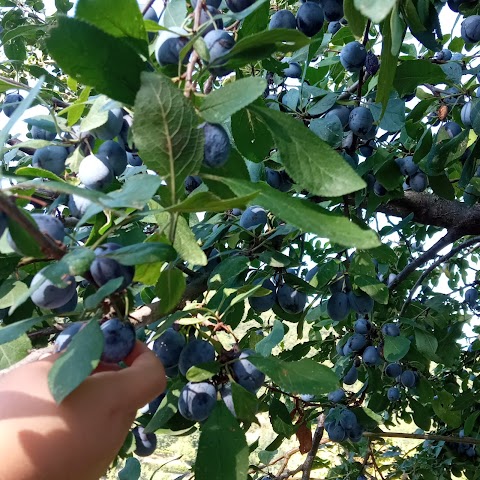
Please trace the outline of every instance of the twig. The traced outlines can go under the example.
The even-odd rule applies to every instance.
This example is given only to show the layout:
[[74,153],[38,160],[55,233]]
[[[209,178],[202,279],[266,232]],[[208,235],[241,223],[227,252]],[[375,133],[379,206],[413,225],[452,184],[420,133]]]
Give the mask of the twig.
[[378,433],[374,432],[364,432],[363,436],[367,438],[401,438],[412,439],[425,440],[442,441],[454,443],[471,444],[480,445],[480,439],[469,437],[455,437],[443,435],[425,434],[414,434],[395,432],[382,432]]
[[411,301],[415,292],[423,283],[426,277],[438,266],[446,262],[455,255],[462,250],[476,243],[480,243],[480,236],[476,236],[467,240],[453,248],[446,254],[439,258],[434,262],[425,270],[424,270],[419,278],[413,287],[410,291],[407,299],[403,305],[400,311],[399,316],[401,317],[405,311],[408,305]]
[[[199,59],[199,56],[195,50],[191,55],[186,71],[186,81],[185,85],[184,94],[188,99],[194,89],[194,84],[192,78],[194,69],[196,64]],[[200,18],[201,12],[204,7],[204,0],[198,0],[194,12],[194,22],[193,31],[195,34],[198,30],[200,25]]]
[[393,290],[412,273],[427,262],[433,259],[437,255],[439,251],[460,238],[462,236],[454,229],[452,229],[428,250],[423,254],[406,266],[395,278],[389,285],[389,289]]
[[318,418],[317,426],[313,437],[311,450],[308,452],[307,457],[303,465],[302,480],[309,480],[312,467],[320,445],[323,436],[324,430],[325,415],[321,414]]
[[368,447],[370,451],[370,458],[372,459],[372,463],[376,472],[378,473],[381,479],[381,480],[385,480],[382,474],[376,461],[374,453],[372,449],[371,443],[370,441]]
[[142,15],[145,15],[149,8],[152,7],[152,6],[155,2],[155,0],[149,0],[149,1],[146,5],[142,11]]

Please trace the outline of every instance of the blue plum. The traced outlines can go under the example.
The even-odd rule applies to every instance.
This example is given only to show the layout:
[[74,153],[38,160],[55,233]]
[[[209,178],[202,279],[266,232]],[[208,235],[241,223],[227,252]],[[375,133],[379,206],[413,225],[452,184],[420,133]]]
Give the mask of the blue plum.
[[133,351],[136,340],[135,328],[128,322],[123,322],[117,318],[113,318],[103,323],[100,327],[104,337],[104,345],[103,352],[101,356],[101,360],[108,363],[117,363],[123,360]]
[[8,224],[8,219],[7,215],[3,212],[0,212],[0,238],[2,237],[7,228]]
[[335,422],[331,423],[330,422],[326,428],[328,435],[330,439],[331,440],[335,442],[340,442],[344,441],[347,435],[346,431],[345,430],[339,423]]
[[354,352],[360,352],[364,350],[368,343],[368,340],[366,336],[362,334],[358,333],[355,333],[348,339],[347,344],[349,349]]
[[312,1],[308,1],[301,5],[297,12],[296,19],[297,29],[309,37],[312,37],[320,31],[323,25],[324,19],[324,13],[322,7],[318,4]]
[[92,154],[85,157],[81,162],[79,168],[78,177],[86,188],[93,190],[103,190],[109,186],[112,183],[114,176],[107,157],[103,154],[97,153],[96,155]]
[[417,172],[414,176],[410,177],[409,181],[409,185],[412,190],[418,192],[422,192],[427,188],[428,184],[428,178],[426,174],[422,172]]
[[324,0],[321,2],[325,19],[329,22],[341,20],[344,14],[343,4],[343,0]]
[[355,108],[350,112],[349,121],[349,126],[352,132],[356,135],[361,138],[366,138],[373,125],[374,120],[373,116],[371,112],[368,108],[361,106]]
[[403,370],[401,365],[397,363],[389,363],[385,368],[385,373],[388,377],[392,378],[396,378],[401,375]]
[[342,427],[347,431],[348,431],[354,428],[357,424],[357,419],[355,415],[352,411],[345,408],[344,408],[341,413],[341,414],[339,422]]
[[356,367],[352,366],[342,379],[342,382],[346,385],[353,385],[358,379],[358,371]]
[[11,117],[15,111],[18,107],[21,101],[25,98],[21,95],[12,93],[13,94],[7,94],[5,97],[4,102],[2,106],[3,113],[8,117]]
[[143,162],[139,155],[137,153],[127,152],[127,161],[128,165],[135,167],[138,167],[143,165]]
[[123,125],[123,112],[121,108],[116,108],[109,111],[108,114],[107,121],[102,125],[91,130],[91,134],[100,139],[101,140],[110,140],[119,135]]
[[240,12],[246,9],[255,3],[256,0],[226,0],[226,4],[229,9],[233,12],[236,13]]
[[158,409],[163,399],[166,395],[166,391],[162,393],[153,400],[140,409],[140,413],[150,415],[154,415]]
[[398,388],[394,386],[395,387],[390,387],[387,392],[387,398],[392,402],[398,401],[400,397],[400,392]]
[[371,331],[372,327],[372,325],[370,321],[364,318],[360,318],[358,319],[357,319],[354,325],[354,331],[361,334],[366,335]]
[[278,288],[277,293],[277,301],[280,306],[284,311],[288,313],[295,314],[301,313],[304,309],[307,301],[307,295],[303,292],[302,292],[287,284],[284,284]]
[[215,359],[215,349],[209,342],[199,339],[195,339],[188,342],[184,348],[183,348],[179,357],[178,366],[180,373],[185,376],[189,369],[194,366],[204,363],[213,362]]
[[327,32],[333,35],[339,31],[341,29],[342,25],[339,21],[334,21],[329,23],[327,28]]
[[287,174],[285,170],[278,171],[267,167],[265,168],[266,180],[267,184],[276,189],[283,192],[286,192],[290,190],[292,186],[292,181],[288,174]]
[[461,120],[465,128],[471,128],[472,126],[471,114],[472,108],[472,102],[468,102],[462,107],[461,114]]
[[68,151],[66,148],[59,146],[47,146],[36,150],[32,158],[32,167],[41,168],[49,171],[59,176],[62,175],[65,169],[65,162],[68,156]]
[[123,282],[117,290],[120,291],[127,287],[132,282],[135,271],[133,266],[125,266],[121,264],[116,260],[111,258],[105,257],[105,255],[121,248],[121,245],[114,243],[105,243],[94,250],[96,257],[90,267],[90,272],[95,282],[98,286],[104,285],[114,278],[123,278]]
[[217,168],[222,166],[227,162],[231,148],[231,144],[227,133],[223,126],[218,124],[205,123],[203,127],[205,141],[204,146],[204,151],[203,164],[212,168]]
[[59,352],[63,351],[67,348],[71,341],[74,335],[80,331],[84,327],[85,323],[83,322],[77,322],[69,325],[59,334],[55,340],[54,347],[55,352]]
[[262,207],[258,206],[250,206],[243,212],[241,216],[239,221],[239,225],[243,228],[247,230],[261,230],[266,225],[267,221],[267,213]]
[[78,296],[77,291],[75,291],[73,296],[63,305],[57,308],[52,309],[52,312],[59,315],[62,314],[73,312],[76,308],[78,303]]
[[[149,20],[154,22],[157,23],[159,22],[159,18],[156,12],[153,8],[154,7],[149,7],[143,16],[144,20]],[[153,32],[149,32],[147,33],[148,37],[150,43],[155,37],[155,33]]]
[[106,140],[100,147],[98,151],[98,155],[104,155],[106,158],[114,175],[118,176],[123,173],[127,165],[127,156],[126,151],[122,148],[120,144],[112,140]]
[[135,441],[136,447],[134,451],[135,455],[143,457],[149,456],[155,452],[157,445],[157,438],[155,433],[144,433],[144,427],[140,426],[136,426],[132,431]]
[[245,350],[240,355],[237,361],[233,363],[232,368],[236,381],[247,390],[254,393],[263,385],[266,376],[252,364],[247,358],[255,352],[249,350]]
[[346,318],[349,315],[350,307],[347,293],[341,292],[334,292],[327,302],[327,312],[331,319],[335,321],[340,321]]
[[346,396],[345,395],[345,391],[341,388],[329,393],[327,399],[328,397],[328,400],[335,403],[339,403],[345,400]]
[[207,382],[196,383],[190,382],[185,385],[181,392],[178,403],[178,409],[181,415],[188,420],[197,421],[202,421],[207,419],[213,410],[216,404],[217,394],[215,387],[211,384]]
[[184,335],[172,328],[167,328],[154,342],[153,347],[153,351],[161,361],[165,368],[169,368],[178,364],[181,353],[186,343]]
[[269,279],[265,279],[262,283],[262,287],[271,291],[271,293],[264,296],[249,297],[248,302],[249,300],[250,307],[258,313],[266,312],[272,308],[275,303],[277,297],[275,292],[276,288],[272,281]]
[[368,366],[375,366],[381,363],[381,358],[379,353],[376,347],[374,346],[368,346],[364,351],[362,357],[364,363]]
[[413,161],[413,156],[407,156],[405,157],[400,157],[395,159],[395,162],[399,168],[402,175],[408,176],[412,176],[419,172],[419,168],[417,164]]
[[368,74],[372,76],[374,76],[378,71],[380,67],[379,61],[376,55],[372,52],[368,52],[365,61],[365,69]]
[[344,129],[348,126],[349,122],[349,118],[351,110],[346,106],[342,105],[336,105],[333,107],[326,113],[325,118],[331,118],[329,117],[335,116],[339,119]]
[[[212,6],[217,9],[219,8],[221,4],[221,0],[206,0],[205,3],[205,5],[210,6]],[[197,0],[191,0],[192,7],[195,9],[197,2]]]
[[[180,53],[190,40],[186,37],[177,35],[166,37],[164,34],[161,41],[157,43],[156,58],[160,66],[177,65],[180,61]],[[188,52],[184,57],[182,61],[184,64],[188,62],[189,54]]]
[[395,337],[400,335],[400,329],[398,325],[394,323],[387,323],[383,325],[381,330],[384,335],[389,336]]
[[227,407],[234,417],[236,417],[236,413],[235,411],[232,393],[232,387],[230,382],[227,383],[222,385],[219,390],[222,399]]
[[413,371],[411,370],[405,370],[400,376],[400,383],[406,387],[408,388],[412,388],[416,385],[417,381],[417,377]]
[[443,61],[448,61],[452,59],[452,52],[448,49],[443,49],[438,52],[435,53],[434,57],[436,60]]
[[479,297],[479,293],[477,289],[473,288],[469,288],[465,293],[465,301],[469,307],[473,309],[477,306],[477,302]]
[[75,217],[79,219],[84,215],[88,207],[93,204],[90,200],[84,197],[75,194],[69,196],[68,203],[68,207],[70,211],[71,216]]
[[480,41],[480,15],[473,15],[464,19],[461,25],[461,36],[463,40],[467,43],[476,43]]
[[364,292],[360,292],[360,294],[355,294],[352,290],[348,294],[349,303],[352,310],[353,310],[360,314],[364,315],[370,313],[373,309],[374,305],[374,301],[369,295]]
[[203,8],[200,13],[199,24],[200,25],[208,24],[202,31],[202,36],[213,30],[218,29],[223,29],[223,22],[221,18],[218,18],[212,21],[212,18],[222,13],[219,10],[212,6],[207,5],[205,11]]
[[31,295],[31,299],[34,304],[42,308],[50,309],[62,307],[66,303],[72,298],[76,291],[76,283],[74,277],[68,275],[64,280],[64,286],[57,286],[45,277],[43,273],[47,267],[45,267],[36,274],[33,278],[31,284],[32,291]]
[[342,49],[340,53],[340,62],[345,69],[350,72],[356,72],[360,70],[365,64],[367,56],[367,52],[364,46],[360,42],[354,41],[345,45]]
[[285,77],[293,78],[297,78],[297,79],[302,77],[302,69],[299,63],[297,62],[289,62],[288,67],[282,70]]
[[51,132],[49,131],[36,126],[37,125],[33,125],[30,131],[32,138],[38,140],[43,140],[50,141],[54,140],[56,136],[56,132]]
[[445,123],[444,127],[446,131],[450,138],[454,138],[462,132],[462,128],[461,127],[458,123],[451,121]]
[[209,51],[210,58],[208,67],[210,72],[214,75],[219,76],[224,76],[232,72],[232,69],[225,67],[225,62],[222,58],[235,46],[235,40],[229,33],[224,30],[214,30],[207,33],[204,38],[206,46]]
[[278,11],[271,17],[269,25],[269,29],[276,29],[280,28],[295,29],[296,27],[296,19],[293,13],[288,10],[284,9]]
[[198,176],[195,176],[191,175],[186,177],[184,183],[185,189],[187,193],[191,193],[203,183],[202,179]]

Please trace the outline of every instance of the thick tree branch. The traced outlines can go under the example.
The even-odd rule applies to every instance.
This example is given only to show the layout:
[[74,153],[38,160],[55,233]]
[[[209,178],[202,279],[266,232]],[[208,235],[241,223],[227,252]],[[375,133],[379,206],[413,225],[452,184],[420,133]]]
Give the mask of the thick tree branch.
[[458,201],[445,199],[429,193],[419,193],[412,191],[405,191],[404,197],[392,200],[385,204],[380,205],[376,211],[389,215],[404,218],[413,213],[413,221],[419,223],[449,229],[454,227],[460,236],[480,234],[480,205],[469,206],[464,203]]
[[410,291],[407,299],[403,305],[399,315],[401,317],[405,311],[408,305],[411,301],[416,290],[422,285],[424,281],[436,267],[447,262],[454,256],[466,248],[470,246],[475,244],[480,243],[480,236],[476,236],[465,241],[455,247],[451,249],[451,251],[439,258],[428,267],[421,275],[413,287]]
[[307,457],[303,465],[302,480],[309,480],[312,467],[320,445],[323,436],[324,430],[325,415],[321,414],[318,418],[317,426],[313,438],[311,451],[307,453]]
[[427,262],[433,259],[438,253],[441,250],[458,239],[461,235],[458,234],[456,230],[451,230],[428,250],[410,263],[401,271],[389,285],[389,289],[393,290],[408,277],[408,276]]

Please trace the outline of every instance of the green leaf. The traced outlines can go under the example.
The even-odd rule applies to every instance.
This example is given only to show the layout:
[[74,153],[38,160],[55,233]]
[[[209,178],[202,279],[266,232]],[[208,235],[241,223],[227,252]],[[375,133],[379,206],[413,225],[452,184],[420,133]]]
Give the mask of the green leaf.
[[167,182],[171,197],[171,205],[175,204],[178,198],[184,197],[184,180],[186,176],[196,174],[200,167],[203,157],[204,137],[203,130],[198,128],[198,120],[193,109],[192,103],[185,98],[182,91],[175,87],[170,78],[155,73],[143,73],[142,78],[142,85],[135,102],[135,118],[133,128],[135,143],[145,164],[160,175]]
[[274,357],[263,357],[250,355],[247,359],[269,377],[275,384],[289,392],[293,392],[307,394],[325,394],[338,388],[339,380],[331,368],[320,364],[311,359],[307,358],[298,361],[290,362],[286,362]]
[[15,340],[29,330],[34,326],[49,320],[54,316],[50,315],[44,315],[46,316],[37,317],[16,322],[6,326],[0,327],[0,345],[3,344],[14,341]]
[[107,122],[108,118],[108,112],[117,105],[113,101],[104,95],[99,95],[95,100],[90,108],[89,112],[82,120],[80,127],[80,132],[87,132],[98,127],[103,126]]
[[[201,428],[195,465],[195,480],[213,480],[217,479],[246,480],[249,466],[249,451],[244,431],[240,426],[237,419],[233,416],[223,402],[217,402],[216,407]],[[212,452],[221,452],[221,455],[212,455]]]
[[219,289],[230,279],[241,274],[248,269],[248,265],[249,261],[247,257],[243,256],[230,256],[221,261],[218,266],[216,266],[209,278],[208,285],[210,289]]
[[188,196],[185,200],[173,206],[164,209],[169,212],[189,213],[200,212],[223,212],[235,208],[243,208],[254,199],[255,194],[247,195],[248,196],[222,200],[211,192],[200,192]]
[[402,44],[406,31],[406,25],[402,18],[399,14],[398,5],[396,2],[390,16],[390,26],[392,39],[391,54],[397,58],[399,54],[402,46]]
[[138,459],[134,457],[128,457],[124,466],[118,473],[118,480],[136,480],[140,479],[141,473],[141,465]]
[[9,367],[26,357],[32,347],[30,340],[27,335],[23,334],[14,340],[8,343],[4,344],[0,344],[0,371]]
[[10,307],[15,304],[18,298],[22,298],[29,290],[29,287],[24,283],[20,281],[13,278],[8,278],[0,287],[0,309]]
[[414,92],[419,85],[427,83],[433,84],[444,83],[446,79],[446,76],[441,67],[427,60],[417,59],[419,60],[407,60],[401,63],[397,68],[393,84],[400,96]]
[[333,116],[326,118],[316,118],[310,122],[310,130],[318,136],[322,140],[332,147],[337,148],[341,147],[344,132],[343,131],[343,127],[340,120],[337,116],[333,115]]
[[263,356],[267,356],[271,355],[273,348],[277,346],[283,339],[285,334],[284,324],[275,318],[272,330],[267,337],[264,338],[255,345],[255,351]]
[[186,280],[184,275],[178,268],[169,268],[161,272],[157,283],[154,289],[155,294],[160,298],[159,312],[161,315],[168,313],[177,306],[181,299],[186,287]]
[[344,0],[344,15],[348,22],[348,25],[354,35],[358,38],[363,36],[366,25],[367,20],[360,12],[356,7],[354,0]]
[[96,308],[99,304],[105,298],[114,292],[122,285],[124,278],[120,277],[109,280],[106,284],[101,287],[93,294],[84,299],[84,305],[85,309],[90,310]]
[[233,68],[239,68],[245,65],[268,57],[277,52],[281,52],[286,53],[293,52],[309,44],[311,40],[298,30],[286,29],[275,29],[264,31],[241,39],[232,49],[228,54],[222,57],[222,61],[227,61],[227,65]]
[[365,230],[351,222],[347,218],[333,214],[313,203],[299,198],[293,198],[288,194],[280,192],[261,182],[253,184],[243,180],[215,177],[211,176],[211,178],[227,185],[238,195],[245,195],[255,192],[259,192],[255,199],[255,203],[265,208],[286,222],[306,232],[312,233],[342,245],[368,249],[379,246],[379,241],[376,234],[371,230]]
[[95,26],[114,37],[121,38],[130,44],[143,55],[148,56],[148,49],[147,38],[142,14],[136,0],[79,0],[76,4],[75,18],[85,21]]
[[426,358],[432,360],[436,359],[436,353],[438,346],[438,341],[435,336],[419,329],[415,329],[415,340],[416,346],[419,352],[423,354]]
[[187,12],[187,8],[185,0],[172,0],[168,2],[164,12],[162,16],[162,25],[167,28],[176,27],[181,27],[184,23]]
[[190,368],[187,372],[186,377],[188,381],[195,382],[202,382],[208,380],[219,373],[221,368],[221,364],[217,362],[210,362],[197,365]]
[[396,0],[354,0],[354,4],[357,9],[364,15],[369,18],[375,23],[379,23],[386,18],[392,9],[396,2]]
[[59,15],[56,27],[50,30],[50,35],[46,41],[49,52],[63,70],[81,83],[95,87],[98,91],[114,99],[130,105],[134,103],[136,94],[140,88],[140,75],[144,67],[144,62],[131,46],[125,42],[106,33],[94,26],[80,20]]
[[267,84],[264,78],[257,77],[247,77],[228,84],[212,92],[204,98],[199,110],[201,115],[207,122],[214,123],[222,123],[235,113],[248,105],[264,93]]
[[288,438],[299,428],[292,424],[292,420],[289,412],[286,406],[276,398],[273,398],[270,403],[269,413],[270,419],[271,424],[274,431],[278,434]]
[[178,399],[179,399],[181,390],[186,383],[178,377],[171,385],[169,384],[165,396],[159,406],[153,417],[144,429],[146,433],[154,432],[164,426],[178,411]]
[[389,291],[387,286],[383,283],[378,281],[375,277],[363,276],[355,276],[355,283],[360,289],[366,293],[371,297],[377,302],[386,305],[388,304],[389,295]]
[[1,44],[4,45],[19,36],[24,37],[34,37],[38,33],[44,32],[47,28],[46,25],[32,25],[21,25],[15,28],[9,30],[5,30],[2,36],[1,40]]
[[384,357],[386,361],[391,362],[395,362],[403,358],[408,352],[410,348],[410,341],[408,338],[401,336],[394,337],[390,336],[385,336],[384,341]]
[[370,110],[376,122],[379,122],[379,126],[380,128],[390,132],[395,132],[402,129],[405,124],[405,101],[397,98],[391,98],[388,102],[383,117],[382,114],[383,104],[370,104]]
[[97,320],[92,320],[74,336],[66,351],[56,360],[48,374],[48,382],[49,388],[57,404],[59,404],[87,378],[97,366],[103,350],[104,342],[104,338]]
[[145,243],[130,245],[111,252],[104,255],[106,257],[114,259],[123,265],[134,265],[147,263],[164,262],[173,261],[176,257],[176,251],[169,245],[164,243],[154,242],[147,242]]
[[462,416],[462,412],[458,410],[453,411],[451,406],[455,398],[452,394],[444,390],[438,393],[436,397],[432,401],[433,410],[434,410],[437,416],[451,428],[454,429],[460,427],[463,421]]
[[412,409],[413,413],[413,417],[415,424],[421,428],[425,431],[429,431],[431,426],[432,417],[432,413],[431,409],[424,406],[413,398],[410,398],[410,405]]
[[258,409],[258,400],[256,396],[235,382],[232,382],[231,385],[232,397],[234,406],[234,410],[238,419],[247,421],[251,423],[256,421],[255,415]]
[[312,194],[323,196],[335,196],[347,194],[365,188],[365,183],[338,153],[330,147],[300,122],[287,115],[270,109],[251,106],[250,110],[264,121],[272,136],[278,149],[283,163],[288,174],[302,187],[306,189]]

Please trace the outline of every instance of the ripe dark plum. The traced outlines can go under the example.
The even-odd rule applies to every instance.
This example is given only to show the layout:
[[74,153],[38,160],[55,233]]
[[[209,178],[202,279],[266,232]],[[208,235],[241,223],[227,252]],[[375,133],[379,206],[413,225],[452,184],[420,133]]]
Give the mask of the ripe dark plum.
[[76,309],[78,302],[78,295],[76,290],[75,289],[74,295],[63,305],[57,308],[52,308],[52,312],[59,315],[67,313],[72,312]]
[[340,388],[328,394],[328,400],[334,403],[339,403],[345,400],[346,396],[345,395],[345,391]]
[[360,294],[356,294],[351,290],[348,294],[349,303],[351,308],[358,313],[363,315],[367,314],[371,312],[374,306],[374,301],[369,295],[364,292],[360,292]]
[[267,213],[262,207],[258,206],[250,206],[243,212],[241,216],[239,221],[239,225],[243,228],[247,230],[261,230],[266,225],[267,221]]
[[277,298],[276,291],[275,293],[276,287],[270,279],[265,279],[262,284],[262,287],[271,291],[271,293],[264,296],[253,297],[249,297],[248,302],[249,300],[250,307],[258,313],[266,312],[272,308]]
[[77,322],[71,324],[60,333],[55,340],[54,348],[56,352],[60,352],[66,349],[70,343],[74,335],[79,332],[84,325],[84,322]]
[[465,293],[465,301],[471,309],[476,307],[479,296],[479,294],[478,290],[474,288],[469,288]]
[[362,439],[364,431],[364,429],[361,425],[357,423],[354,427],[347,432],[349,440],[353,442],[358,442]]
[[236,413],[235,411],[232,393],[232,387],[230,382],[224,384],[219,388],[219,392],[221,396],[222,399],[227,407],[234,417],[236,417]]
[[419,172],[419,168],[417,164],[413,161],[413,156],[407,156],[405,157],[400,157],[395,159],[395,162],[398,166],[402,175],[408,176],[412,176]]
[[[221,0],[206,0],[205,3],[205,5],[210,6],[212,6],[217,9],[219,8],[221,4]],[[195,9],[197,2],[197,0],[191,0],[191,2],[193,9]]]
[[178,364],[181,352],[186,343],[184,335],[172,328],[168,328],[154,341],[153,350],[164,366],[166,368],[172,367]]
[[163,399],[166,395],[166,391],[158,396],[153,400],[140,409],[140,413],[150,415],[154,415],[158,409]]
[[51,132],[49,131],[36,126],[37,125],[33,125],[30,131],[31,134],[33,139],[50,141],[54,140],[56,136],[56,132]]
[[70,211],[71,216],[75,217],[79,219],[84,215],[88,207],[93,204],[89,199],[74,194],[69,196],[68,201],[68,207]]
[[139,166],[143,165],[143,162],[139,155],[135,153],[129,152],[127,152],[127,161],[128,165],[135,167],[139,167]]
[[461,127],[458,123],[451,121],[445,123],[444,127],[450,138],[454,138],[462,132],[462,128]]
[[335,422],[334,423],[330,423],[326,428],[328,435],[330,439],[331,440],[335,442],[341,442],[345,440],[346,436],[346,431],[339,423]]
[[282,70],[285,77],[294,78],[301,78],[302,76],[302,69],[299,63],[297,62],[289,62],[288,67]]
[[376,55],[372,52],[368,52],[365,61],[365,67],[366,71],[369,75],[374,76],[378,71],[380,67],[379,61]]
[[[148,9],[143,16],[144,20],[150,20],[156,23],[160,22],[159,21],[159,18],[156,12],[153,8],[154,7],[149,7]],[[151,42],[155,37],[155,32],[149,32],[147,33],[149,42]]]
[[224,30],[212,30],[205,35],[204,40],[210,56],[208,68],[211,73],[218,76],[224,76],[232,72],[232,69],[225,67],[225,61],[221,59],[235,46],[235,40],[229,33]]
[[398,401],[400,397],[400,392],[398,388],[394,386],[395,387],[390,387],[387,392],[387,398],[392,402]]
[[341,29],[342,25],[339,21],[334,21],[329,23],[327,28],[327,32],[333,35],[339,31]]
[[184,183],[185,189],[187,193],[191,193],[203,183],[202,179],[198,176],[194,176],[190,175],[185,178],[185,179]]
[[296,27],[296,20],[294,14],[288,10],[284,9],[278,11],[271,17],[269,25],[269,29],[276,29],[280,28],[295,29]]
[[36,274],[33,278],[31,284],[32,291],[31,295],[31,299],[34,304],[42,308],[49,309],[58,308],[62,306],[72,298],[76,291],[76,283],[74,277],[68,276],[64,280],[64,286],[58,287],[44,276],[43,273],[47,267],[45,267]]
[[356,135],[361,138],[365,138],[371,129],[373,125],[374,119],[372,114],[368,108],[361,106],[355,108],[350,112],[349,121],[349,126],[352,132]]
[[97,153],[96,155],[92,154],[85,157],[81,162],[79,168],[78,177],[85,187],[92,190],[103,190],[109,186],[112,183],[114,176],[107,157],[103,154]]
[[348,372],[345,375],[342,380],[345,385],[353,385],[358,379],[358,371],[356,367],[352,366]]
[[463,40],[467,43],[476,43],[480,41],[480,15],[473,15],[464,19],[461,25],[461,36]]
[[332,294],[336,292],[347,292],[351,290],[351,282],[349,277],[347,273],[338,272],[336,276],[336,278],[329,286],[330,291]]
[[117,278],[123,278],[123,282],[117,290],[120,291],[130,285],[133,279],[135,271],[133,266],[124,266],[114,259],[106,257],[107,254],[115,251],[122,247],[121,245],[114,243],[105,243],[94,250],[96,257],[90,267],[90,272],[95,282],[98,286],[102,286],[111,280]]
[[381,330],[384,335],[389,336],[395,337],[400,335],[400,329],[398,325],[394,323],[387,323],[383,325]]
[[[170,35],[162,35],[156,45],[156,59],[160,66],[173,65],[177,65],[180,60],[180,53],[190,40],[186,37],[172,34]],[[184,57],[182,61],[184,64],[188,62],[189,56],[188,52]]]
[[240,12],[246,9],[255,3],[255,0],[226,0],[227,7],[233,12],[236,13]]
[[400,383],[406,387],[408,388],[412,388],[416,385],[417,381],[417,378],[415,374],[416,373],[411,370],[405,370],[400,376]]
[[108,363],[117,363],[123,360],[131,353],[134,348],[136,340],[135,328],[128,322],[122,322],[117,318],[113,318],[103,323],[100,327],[104,337],[104,348],[101,356],[101,360]]
[[302,292],[287,284],[283,284],[282,286],[278,288],[277,295],[277,299],[278,303],[283,310],[288,313],[295,314],[301,313],[304,309],[307,301],[307,295],[303,292]]
[[364,363],[368,366],[374,366],[378,365],[381,361],[381,359],[378,351],[376,347],[374,346],[368,346],[364,351],[362,357]]
[[343,0],[323,0],[322,4],[325,20],[329,22],[341,20],[344,14],[343,4]]
[[155,452],[157,445],[157,438],[155,433],[144,433],[144,427],[140,426],[136,426],[132,431],[135,441],[135,447],[134,453],[138,456],[144,457],[149,456]]
[[199,339],[195,339],[188,342],[183,349],[178,360],[178,367],[181,374],[185,376],[189,369],[194,366],[204,363],[213,362],[215,359],[215,349],[209,342]]
[[205,123],[203,128],[205,139],[203,164],[212,168],[217,168],[223,166],[227,161],[230,153],[231,147],[230,141],[227,133],[223,126],[217,124]]
[[336,321],[340,321],[344,319],[349,315],[350,307],[347,294],[342,292],[334,292],[330,298],[327,303],[327,310],[328,314],[332,320]]
[[403,370],[400,364],[396,363],[389,363],[385,368],[385,373],[388,377],[393,378],[395,378],[401,375]]
[[461,120],[465,128],[471,128],[472,126],[471,114],[472,108],[472,102],[468,102],[462,107],[461,114]]
[[114,175],[117,176],[121,175],[124,171],[127,165],[127,156],[126,152],[119,143],[112,140],[106,140],[100,147],[98,151],[98,155],[104,155],[106,158]]
[[206,10],[202,9],[200,13],[199,25],[207,24],[208,26],[202,30],[202,36],[213,30],[218,29],[223,29],[223,22],[221,18],[218,18],[214,20],[211,19],[221,13],[221,12],[213,6],[206,5]]
[[22,95],[18,94],[11,93],[6,95],[2,107],[3,112],[7,117],[11,117],[15,111],[18,107],[20,102],[23,101],[24,97]]
[[242,387],[254,394],[263,384],[266,376],[252,364],[247,358],[255,352],[249,350],[244,350],[240,355],[238,360],[232,364],[232,369],[236,380]]
[[305,277],[305,281],[307,282],[311,282],[314,278],[318,272],[319,268],[317,264],[315,267],[308,271]]
[[326,113],[325,118],[330,118],[328,117],[336,116],[340,121],[344,129],[348,126],[349,122],[349,118],[351,110],[346,106],[342,105],[337,105],[333,107]]
[[309,37],[312,37],[320,31],[323,25],[324,15],[322,7],[318,4],[312,1],[308,1],[301,5],[297,12],[296,20],[297,29]]
[[0,238],[2,237],[7,228],[8,224],[8,219],[5,213],[1,212],[0,213]]
[[361,318],[357,319],[354,325],[354,331],[361,334],[366,335],[371,331],[372,326],[370,321],[364,318]]
[[288,174],[287,174],[285,170],[278,171],[267,167],[265,168],[266,180],[267,184],[276,189],[283,192],[286,192],[290,190],[292,186],[292,181]]
[[410,177],[409,181],[409,185],[412,190],[418,192],[422,192],[427,188],[428,184],[428,177],[423,172],[419,172],[414,175],[415,176]]
[[215,387],[210,383],[206,382],[194,383],[189,381],[182,390],[178,402],[178,409],[181,415],[188,420],[199,421],[206,420],[213,410],[216,404],[217,394]]
[[341,416],[339,422],[342,427],[347,431],[350,430],[356,426],[358,422],[356,417],[354,413],[351,411],[347,409],[343,409],[341,413]]
[[123,125],[123,110],[119,108],[115,108],[108,112],[108,117],[106,123],[102,125],[91,130],[90,133],[101,140],[110,140],[119,135]]
[[358,333],[354,333],[348,340],[347,342],[348,348],[352,350],[354,352],[359,352],[363,350],[367,345],[368,344],[368,340],[366,336],[362,334]]
[[364,46],[360,42],[354,41],[345,45],[342,49],[340,53],[340,62],[345,69],[350,72],[356,72],[360,70],[365,64],[367,56],[367,52]]
[[435,53],[434,58],[437,60],[444,61],[448,61],[452,59],[452,52],[448,49],[443,49],[440,51]]

